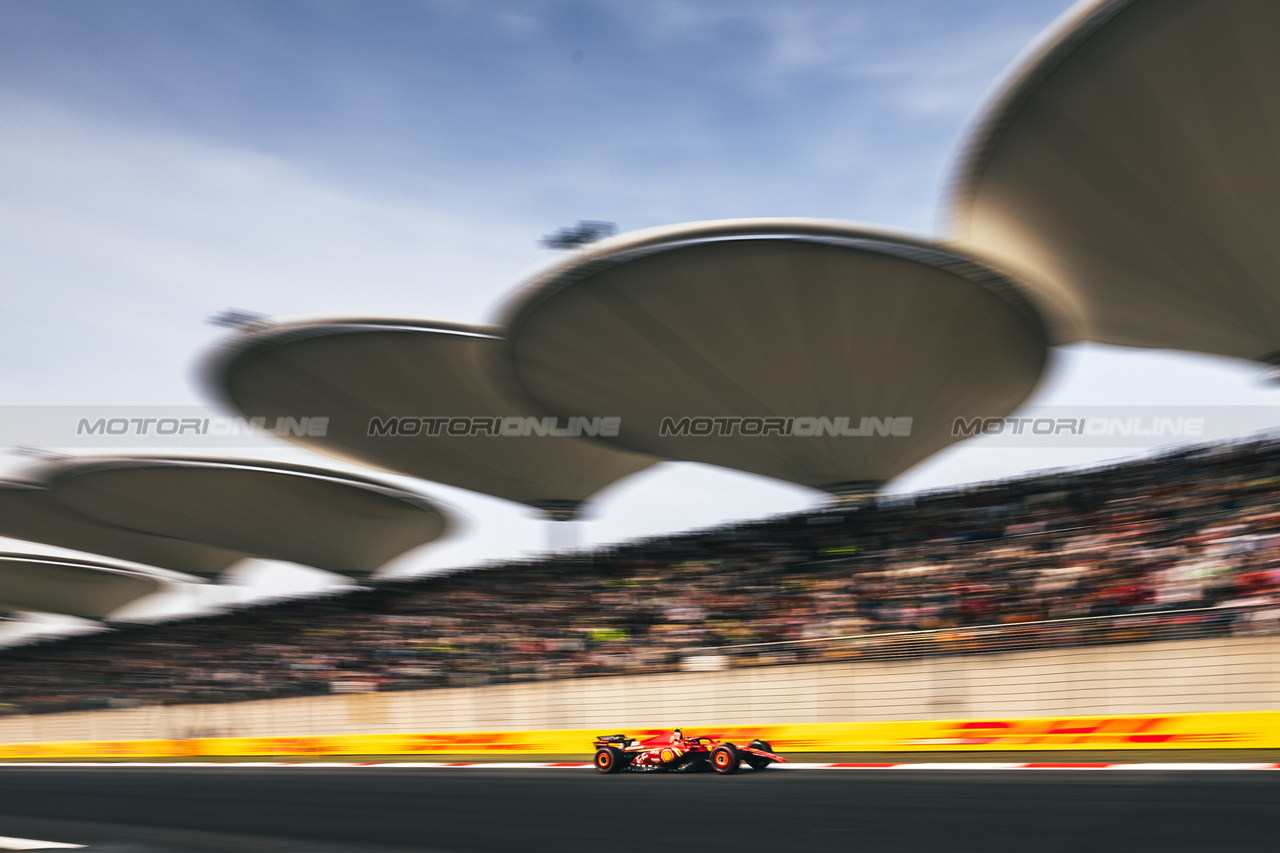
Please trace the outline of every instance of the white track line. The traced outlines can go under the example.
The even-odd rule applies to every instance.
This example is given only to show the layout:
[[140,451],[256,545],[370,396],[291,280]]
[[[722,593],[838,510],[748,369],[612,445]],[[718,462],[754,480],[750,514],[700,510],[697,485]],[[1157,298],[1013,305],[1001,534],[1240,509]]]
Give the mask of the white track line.
[[77,844],[0,836],[0,850],[35,850],[58,849],[84,848],[85,845]]

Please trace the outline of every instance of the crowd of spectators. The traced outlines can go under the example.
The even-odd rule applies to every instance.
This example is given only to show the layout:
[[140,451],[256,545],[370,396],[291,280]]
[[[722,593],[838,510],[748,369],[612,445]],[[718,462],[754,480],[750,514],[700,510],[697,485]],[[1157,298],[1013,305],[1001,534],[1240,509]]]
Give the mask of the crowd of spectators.
[[143,704],[203,702],[340,691],[399,689],[710,666],[763,664],[836,656],[963,652],[1053,643],[1108,642],[1226,631],[1267,630],[1280,610],[1280,439],[1186,450],[1134,463],[817,511],[583,553],[396,582],[335,596],[286,602],[164,624],[128,628],[0,651],[0,711],[35,712]]

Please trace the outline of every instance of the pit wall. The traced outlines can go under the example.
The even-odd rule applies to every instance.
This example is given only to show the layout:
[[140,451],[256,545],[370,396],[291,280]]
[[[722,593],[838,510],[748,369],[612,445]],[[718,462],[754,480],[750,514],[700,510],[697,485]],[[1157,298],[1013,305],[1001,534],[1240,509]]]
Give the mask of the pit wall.
[[247,702],[0,717],[0,758],[202,755],[351,755],[503,752],[583,753],[594,733],[621,732],[635,735],[679,725],[696,734],[760,737],[791,751],[857,751],[931,749],[1123,748],[1126,743],[1142,746],[1280,748],[1280,712],[1256,714],[1280,708],[1280,637],[1226,638],[875,662],[842,662],[535,682],[416,691],[352,694]]

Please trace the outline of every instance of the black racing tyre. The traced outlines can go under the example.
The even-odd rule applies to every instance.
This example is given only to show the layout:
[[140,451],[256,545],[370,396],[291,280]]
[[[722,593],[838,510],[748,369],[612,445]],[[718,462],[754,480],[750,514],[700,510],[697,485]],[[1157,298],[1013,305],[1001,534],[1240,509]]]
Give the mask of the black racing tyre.
[[597,771],[603,774],[611,774],[621,772],[627,764],[625,754],[620,750],[611,746],[597,748],[593,762]]
[[[754,770],[763,770],[770,766],[773,762],[769,759],[748,753],[744,758],[745,762]],[[759,739],[755,739],[749,745],[750,748],[772,753],[773,749],[769,743]]]
[[741,756],[736,746],[730,743],[725,743],[716,746],[711,752],[710,763],[713,769],[718,773],[727,775],[738,771],[741,760]]

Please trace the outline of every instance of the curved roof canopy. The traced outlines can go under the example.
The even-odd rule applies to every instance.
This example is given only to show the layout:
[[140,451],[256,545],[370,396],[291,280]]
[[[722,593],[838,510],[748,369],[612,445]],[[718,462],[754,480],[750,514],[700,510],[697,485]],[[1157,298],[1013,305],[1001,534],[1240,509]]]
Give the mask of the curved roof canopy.
[[153,534],[100,522],[58,502],[42,484],[28,481],[0,481],[0,536],[59,547],[168,569],[189,574],[212,577],[251,555],[202,543]]
[[867,492],[961,437],[952,433],[955,418],[1000,417],[1012,411],[1035,387],[1046,359],[1046,333],[1039,314],[1014,282],[970,260],[929,244],[843,223],[782,219],[705,222],[639,232],[596,244],[531,282],[508,310],[509,380],[549,413],[564,415],[600,412],[622,417],[617,438],[596,438],[635,450],[753,472],[837,493]]
[[1102,0],[1081,6],[1027,61],[992,105],[971,144],[957,180],[953,228],[961,241],[1024,278],[1035,278],[1077,304],[1084,337],[1115,344],[1185,349],[1274,362],[1280,347],[1280,155],[1280,4],[1263,0]]
[[128,604],[144,596],[161,590],[166,584],[161,577],[106,564],[29,554],[0,553],[0,608],[37,611],[70,615],[88,619],[101,620]]
[[96,522],[129,531],[212,546],[261,558],[288,561],[353,576],[366,576],[406,550],[439,539],[449,527],[445,514],[424,498],[382,483],[329,470],[247,461],[195,459],[118,458],[112,459],[80,459],[57,463],[43,477],[52,499]]
[[[501,341],[493,328],[388,320],[350,320],[278,326],[256,331],[236,340],[210,364],[210,383],[225,402],[246,415],[270,416],[325,412],[330,418],[324,437],[287,435],[289,440],[313,450],[368,465],[537,507],[554,517],[571,518],[580,504],[603,488],[656,462],[650,458],[552,434],[540,419],[534,429],[526,420],[532,413],[516,406],[493,386],[494,359],[501,351]],[[382,435],[370,427],[374,418],[395,424]]]

